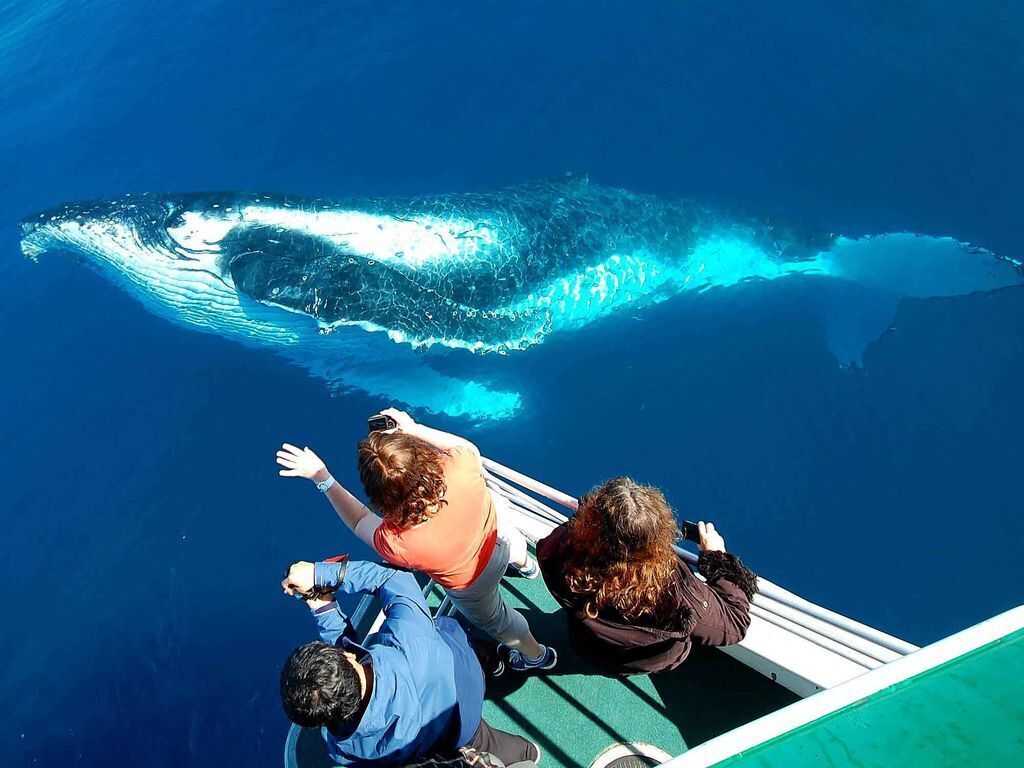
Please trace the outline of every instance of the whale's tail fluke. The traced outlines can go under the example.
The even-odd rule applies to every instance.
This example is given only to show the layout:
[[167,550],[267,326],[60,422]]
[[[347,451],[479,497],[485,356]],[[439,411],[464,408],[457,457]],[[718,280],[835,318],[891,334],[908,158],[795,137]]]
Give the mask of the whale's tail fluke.
[[816,287],[815,298],[820,308],[825,334],[826,347],[842,368],[850,370],[860,369],[863,365],[863,357],[868,348],[888,332],[893,326],[900,301],[899,297],[846,280],[822,280]]
[[1021,263],[947,237],[932,237],[902,232],[855,239],[840,237],[822,259],[824,271],[831,279],[820,284],[817,295],[823,308],[827,347],[843,367],[860,368],[865,350],[891,328],[900,300],[962,296],[1024,285],[1024,270]]
[[827,254],[830,276],[848,279],[869,288],[906,298],[927,298],[960,296],[991,291],[1024,284],[1024,269],[1022,263],[949,237],[934,237],[909,233],[894,233],[854,239],[839,237]]

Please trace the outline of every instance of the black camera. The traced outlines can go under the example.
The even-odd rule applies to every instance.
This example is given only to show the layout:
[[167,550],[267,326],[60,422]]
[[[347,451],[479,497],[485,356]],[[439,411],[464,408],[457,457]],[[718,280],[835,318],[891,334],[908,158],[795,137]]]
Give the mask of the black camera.
[[700,533],[698,524],[688,521],[683,521],[681,525],[681,531],[683,535],[683,539],[700,544]]
[[392,417],[382,414],[377,414],[368,418],[368,432],[384,431],[394,429],[398,426],[396,421]]

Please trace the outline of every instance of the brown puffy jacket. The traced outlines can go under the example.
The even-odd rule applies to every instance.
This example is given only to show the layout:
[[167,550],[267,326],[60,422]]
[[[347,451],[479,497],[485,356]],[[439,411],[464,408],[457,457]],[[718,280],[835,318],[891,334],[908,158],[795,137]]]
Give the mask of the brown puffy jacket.
[[654,673],[673,669],[687,658],[693,643],[715,646],[735,644],[742,640],[750,623],[749,600],[757,591],[755,575],[732,553],[703,551],[696,566],[707,582],[701,581],[682,559],[678,561],[673,582],[658,613],[661,619],[626,620],[613,609],[604,608],[595,619],[588,617],[583,610],[584,599],[569,591],[564,581],[564,564],[569,556],[567,527],[562,524],[537,544],[538,559],[547,588],[567,612],[570,641],[574,649],[590,662],[608,672],[620,674]]

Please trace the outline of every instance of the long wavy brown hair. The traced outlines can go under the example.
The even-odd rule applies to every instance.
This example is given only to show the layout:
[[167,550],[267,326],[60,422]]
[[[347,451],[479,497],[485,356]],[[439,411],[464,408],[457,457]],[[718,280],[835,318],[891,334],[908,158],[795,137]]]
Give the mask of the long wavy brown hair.
[[677,559],[673,546],[679,536],[678,525],[664,495],[656,488],[640,484],[627,477],[616,477],[581,498],[578,510],[568,523],[568,555],[564,564],[564,576],[567,587],[584,600],[583,611],[594,619],[603,608],[612,608],[628,621],[648,617],[659,617],[663,595],[671,583]]
[[373,432],[358,445],[358,467],[360,477],[372,507],[379,511],[385,521],[403,530],[425,521],[446,503],[443,497],[446,491],[442,451],[422,439],[399,432],[388,433]]

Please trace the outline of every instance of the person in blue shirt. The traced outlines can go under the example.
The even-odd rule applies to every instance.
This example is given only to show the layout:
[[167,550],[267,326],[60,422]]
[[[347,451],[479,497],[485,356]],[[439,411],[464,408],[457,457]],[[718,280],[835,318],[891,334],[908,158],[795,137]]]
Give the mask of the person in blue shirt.
[[[340,765],[395,766],[433,755],[455,754],[464,747],[493,755],[507,765],[540,759],[539,748],[524,738],[492,728],[481,718],[485,677],[474,650],[459,623],[450,617],[433,618],[413,574],[372,563],[343,559],[339,562],[294,563],[281,584],[287,594],[301,596],[314,614],[322,639],[299,647],[288,657],[281,675],[281,693],[284,710],[291,721],[303,727],[321,728],[331,758]],[[334,592],[376,594],[386,616],[381,627],[360,646],[348,619],[334,598]]]

